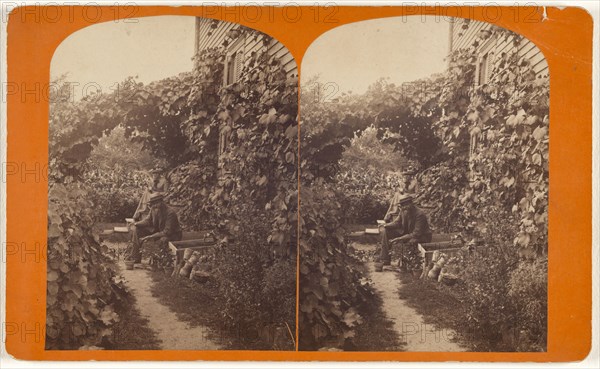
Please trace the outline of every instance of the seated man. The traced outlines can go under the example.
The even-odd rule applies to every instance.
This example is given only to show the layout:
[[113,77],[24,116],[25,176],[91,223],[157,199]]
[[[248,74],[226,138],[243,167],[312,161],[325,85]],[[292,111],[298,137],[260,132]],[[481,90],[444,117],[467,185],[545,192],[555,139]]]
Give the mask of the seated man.
[[381,249],[379,257],[379,261],[386,265],[390,265],[391,259],[389,248],[390,242],[401,242],[414,245],[417,243],[423,243],[430,242],[432,234],[429,228],[427,217],[423,211],[414,206],[412,195],[404,194],[398,200],[400,210],[399,214],[391,221],[380,226],[381,240]]
[[143,220],[133,223],[132,228],[132,251],[129,259],[137,263],[141,263],[141,244],[147,240],[158,240],[160,250],[166,250],[167,242],[181,240],[182,233],[176,212],[167,206],[163,201],[163,195],[160,193],[153,193],[149,198],[150,212]]

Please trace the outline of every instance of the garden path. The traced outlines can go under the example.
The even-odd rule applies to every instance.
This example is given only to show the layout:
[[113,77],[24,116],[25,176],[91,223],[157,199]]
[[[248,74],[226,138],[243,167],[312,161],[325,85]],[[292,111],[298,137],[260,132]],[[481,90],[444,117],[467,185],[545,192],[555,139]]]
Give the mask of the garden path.
[[[449,352],[464,351],[466,350],[451,339],[456,336],[455,332],[449,329],[437,329],[434,325],[424,323],[423,316],[414,309],[407,305],[406,301],[400,299],[398,291],[403,284],[396,271],[392,270],[385,270],[382,272],[375,272],[374,264],[373,260],[366,263],[374,288],[380,296],[383,302],[382,308],[387,318],[394,322],[394,329],[397,333],[401,342],[405,344],[402,350],[410,352]],[[376,244],[370,244],[359,247],[364,251],[374,251]]]
[[148,324],[149,328],[156,332],[157,338],[162,341],[159,349],[166,350],[217,350],[221,347],[215,342],[209,338],[209,332],[208,328],[201,326],[196,326],[192,327],[189,323],[184,322],[178,318],[174,312],[160,302],[157,298],[152,295],[151,288],[153,281],[147,270],[139,268],[132,270],[127,270],[122,262],[120,264],[121,274],[126,281],[131,292],[135,297],[137,301],[137,307],[144,318],[148,319]]

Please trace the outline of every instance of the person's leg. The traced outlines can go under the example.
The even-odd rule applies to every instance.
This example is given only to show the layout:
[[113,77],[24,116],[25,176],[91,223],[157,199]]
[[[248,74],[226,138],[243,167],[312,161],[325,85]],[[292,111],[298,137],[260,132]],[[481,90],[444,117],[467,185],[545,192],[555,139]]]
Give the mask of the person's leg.
[[151,234],[151,230],[149,228],[140,226],[131,226],[131,239],[132,251],[129,259],[133,260],[136,263],[141,263],[141,245],[140,238],[144,237]]
[[385,265],[390,264],[389,246],[387,230],[385,227],[380,227],[380,241],[378,253],[378,258],[377,260]]
[[161,238],[153,240],[153,251],[154,249],[153,262],[154,266],[164,270],[173,266],[173,261],[169,249],[168,245],[169,239],[163,236]]
[[404,243],[403,248],[404,246],[404,254],[406,263],[406,267],[411,270],[416,269],[422,266],[422,262],[420,253],[418,249],[418,243],[416,239],[411,239]]
[[398,229],[389,227],[388,228],[382,227],[380,229],[381,239],[381,243],[379,257],[379,261],[385,265],[391,265],[391,258],[389,240],[394,238],[399,235]]

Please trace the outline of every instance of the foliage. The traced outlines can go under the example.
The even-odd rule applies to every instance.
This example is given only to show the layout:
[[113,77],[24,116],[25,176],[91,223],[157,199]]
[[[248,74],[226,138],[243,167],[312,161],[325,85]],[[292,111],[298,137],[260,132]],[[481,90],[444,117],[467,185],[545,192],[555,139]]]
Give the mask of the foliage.
[[547,249],[548,175],[548,84],[546,76],[536,76],[526,59],[519,57],[517,50],[523,38],[508,31],[492,28],[493,35],[502,41],[513,42],[515,47],[498,57],[486,84],[465,86],[464,79],[474,79],[474,49],[459,51],[452,56],[451,67],[446,77],[445,90],[438,96],[443,112],[435,125],[445,148],[446,159],[432,166],[422,173],[421,182],[426,184],[419,195],[421,199],[438,207],[431,214],[434,223],[442,230],[462,231],[482,240],[494,250],[485,256],[476,256],[468,261],[463,277],[468,287],[462,297],[467,308],[467,325],[473,334],[481,334],[491,350],[528,351],[545,350],[547,305],[546,282],[547,270],[542,262],[519,261],[521,257],[545,254]]
[[[536,76],[527,60],[517,54],[523,38],[509,31],[493,27],[490,32],[502,42],[513,43],[513,48],[499,56],[492,69],[487,83],[475,85],[476,49],[482,40],[478,38],[472,47],[454,52],[449,59],[449,69],[444,73],[398,86],[379,80],[363,95],[343,95],[329,102],[321,101],[319,94],[309,89],[302,89],[302,149],[301,178],[304,191],[313,187],[321,192],[322,180],[332,182],[337,179],[344,187],[362,189],[362,178],[341,165],[344,152],[349,150],[352,138],[361,135],[355,132],[373,125],[386,143],[394,143],[397,151],[405,158],[416,160],[420,169],[418,203],[432,209],[430,215],[435,231],[462,231],[491,245],[501,245],[504,251],[493,257],[471,259],[465,274],[473,285],[463,297],[470,305],[469,318],[472,326],[490,333],[489,341],[498,347],[517,347],[494,334],[506,331],[503,324],[526,311],[521,301],[543,308],[546,298],[542,292],[536,293],[534,298],[510,302],[508,284],[519,257],[545,254],[547,250],[548,174],[548,76]],[[528,322],[523,329],[528,338],[546,330],[544,322],[519,318]],[[334,234],[340,225],[332,223],[331,219],[316,219],[314,227],[329,225],[329,234]],[[330,207],[339,207],[339,198],[333,197],[319,200],[326,213]],[[341,325],[339,318],[323,324],[330,329]],[[314,299],[303,303],[307,296],[301,295],[301,308],[314,305]],[[302,268],[311,258],[311,251],[307,249],[307,256],[302,255]],[[528,282],[537,291],[543,291],[542,283]],[[307,330],[303,333],[317,342],[320,337]],[[302,317],[314,326],[318,323],[313,316]],[[345,253],[341,241],[333,247],[340,253]],[[322,244],[311,247],[332,247],[330,242],[321,240]],[[303,214],[313,206],[303,200]],[[351,199],[356,206],[361,205],[361,196]],[[536,267],[532,275],[545,273],[544,269]],[[323,254],[324,260],[333,260],[334,255]],[[368,195],[374,203],[378,196],[372,192]],[[324,273],[307,267],[306,273]],[[329,297],[327,303],[336,303],[335,299]],[[527,349],[538,347],[534,341]],[[345,220],[338,212],[338,219]]]
[[436,160],[440,150],[440,140],[435,134],[433,129],[431,116],[415,116],[408,107],[399,104],[398,106],[387,108],[378,115],[378,119],[377,126],[386,128],[386,137],[384,137],[385,142],[393,142],[394,146],[403,157],[410,161],[417,162],[422,166],[430,165]]
[[[253,214],[257,222],[240,223],[240,237],[233,242],[222,246],[215,254],[211,262],[215,279],[219,281],[219,295],[225,300],[220,312],[222,321],[227,328],[245,331],[260,331],[275,325],[287,324],[290,328],[295,326],[295,303],[296,267],[293,260],[275,258],[270,252],[270,247],[264,237],[269,231],[270,227],[264,214]],[[289,348],[293,348],[293,342],[289,340]]]
[[[419,166],[432,164],[441,150],[439,140],[436,136],[431,116],[439,111],[435,107],[433,96],[417,110],[427,115],[417,115],[413,110],[415,101],[420,101],[426,98],[416,94],[417,90],[415,86],[427,86],[431,92],[435,89],[424,81],[417,81],[419,85],[399,86],[389,83],[384,78],[372,84],[364,94],[360,95],[344,93],[331,101],[323,99],[318,78],[306,82],[302,89],[301,109],[302,113],[302,140],[303,158],[301,164],[303,180],[308,183],[317,178],[332,180],[340,170],[340,161],[344,154],[353,157],[351,146],[353,140],[360,144],[360,132],[366,131],[367,135],[361,140],[366,142],[373,139],[370,133],[376,128],[376,136],[381,143],[377,147],[388,151],[390,144],[394,147],[396,153],[390,153],[388,158],[404,158],[393,166],[393,171],[408,165],[407,160],[420,163]],[[386,168],[390,164],[387,158],[378,158]],[[350,153],[343,154],[349,149]]]
[[195,81],[191,73],[183,73],[178,76],[172,77],[145,85],[129,78],[122,82],[117,90],[109,94],[94,94],[76,102],[63,91],[68,91],[68,84],[60,85],[60,80],[56,82],[62,87],[53,93],[50,106],[50,127],[49,138],[51,179],[56,182],[66,182],[79,181],[90,165],[89,159],[93,149],[97,146],[104,135],[108,135],[115,127],[123,126],[126,139],[134,143],[131,150],[141,149],[149,151],[156,159],[164,160],[173,165],[190,158],[193,152],[186,143],[185,127],[188,117],[193,118],[187,105],[188,98],[193,99],[194,85]]
[[516,312],[517,327],[519,334],[516,350],[521,351],[546,351],[547,335],[548,310],[547,301],[548,296],[547,283],[547,276],[548,270],[547,259],[538,259],[531,261],[523,261],[518,266],[510,275],[508,295],[515,306]]
[[96,218],[103,222],[123,223],[126,218],[132,217],[136,210],[143,190],[147,186],[148,182],[147,174],[137,171],[126,171],[119,166],[115,166],[112,170],[105,168],[91,169],[86,171],[83,176],[83,180],[89,191],[89,198],[95,211]]
[[103,136],[98,140],[98,144],[94,147],[89,157],[90,165],[94,168],[108,170],[120,170],[125,173],[143,170],[149,170],[156,166],[157,162],[149,153],[143,149],[143,145],[139,142],[133,142],[125,136],[125,128],[121,126],[117,126],[108,134]]
[[479,222],[483,226],[494,221],[486,215],[503,213],[503,217],[510,220],[513,226],[512,233],[515,245],[532,253],[545,253],[547,246],[548,166],[548,80],[542,76],[536,77],[527,60],[519,57],[517,49],[523,38],[508,31],[494,29],[498,37],[514,42],[515,48],[501,55],[492,69],[488,83],[469,88],[465,95],[465,81],[473,78],[473,50],[457,52],[453,57],[451,66],[443,92],[438,96],[445,111],[436,124],[438,133],[452,158],[432,168],[433,180],[422,197],[434,203],[441,203],[443,210],[460,209],[461,214],[452,214],[456,229],[460,229],[473,222]]
[[133,142],[125,137],[125,127],[118,126],[108,133],[100,138],[97,145],[93,147],[88,160],[86,170],[82,173],[81,179],[91,191],[90,196],[98,218],[103,222],[116,223],[123,222],[125,218],[132,217],[136,210],[143,191],[151,179],[145,172],[156,166],[159,162],[145,150],[140,142]]
[[202,159],[198,160],[191,160],[174,168],[170,173],[169,178],[171,185],[169,191],[169,203],[178,209],[178,214],[179,220],[183,227],[189,229],[205,230],[217,228],[218,220],[210,214],[215,210],[210,205],[208,199],[212,186],[216,181],[216,169],[210,166],[204,165]]
[[511,245],[510,241],[506,243],[488,244],[488,247],[462,259],[461,276],[464,285],[463,289],[455,289],[451,292],[461,301],[465,312],[465,319],[461,328],[463,335],[471,337],[477,344],[475,350],[494,351],[546,351],[547,334],[547,259],[523,260],[519,255],[518,249]]
[[301,186],[302,211],[300,222],[301,227],[300,242],[300,313],[299,320],[301,349],[315,349],[325,346],[342,347],[347,339],[351,339],[355,334],[355,328],[363,322],[363,319],[355,308],[372,298],[372,291],[360,283],[360,273],[357,267],[359,262],[349,255],[344,238],[344,231],[340,224],[341,208],[334,190],[323,182],[317,186]]
[[[198,140],[201,155],[218,148],[219,154],[214,167],[215,173],[196,173],[203,176],[199,184],[209,184],[209,189],[195,184],[192,199],[205,198],[203,210],[226,244],[216,260],[221,292],[227,299],[222,313],[230,324],[243,327],[286,323],[290,327],[295,326],[295,271],[297,212],[297,78],[288,77],[277,59],[267,53],[270,37],[262,34],[262,47],[246,63],[242,69],[240,80],[219,90],[217,104],[211,106],[194,100],[192,111],[207,107],[213,114],[197,128],[188,127],[189,141]],[[194,77],[201,81],[210,73],[212,64],[219,63],[218,59],[206,59]]]
[[373,122],[373,118],[368,109],[368,102],[364,96],[349,94],[344,94],[333,101],[328,101],[322,97],[322,86],[316,77],[302,86],[301,99],[302,125],[301,123],[302,144],[301,176],[304,183],[310,183],[314,180],[321,178],[331,181],[339,171],[339,162],[345,149],[349,147],[355,132],[366,128]]
[[493,247],[484,255],[476,254],[465,260],[465,264],[462,270],[461,279],[465,281],[466,293],[460,297],[466,311],[464,322],[465,329],[469,334],[482,337],[481,341],[489,345],[485,349],[496,351],[511,351],[510,342],[504,337],[514,335],[514,328],[516,324],[516,312],[514,304],[508,297],[509,283],[511,272],[515,269],[518,259],[516,251],[510,244]]
[[86,189],[76,184],[67,185],[53,184],[49,191],[48,226],[48,250],[46,344],[47,349],[77,349],[82,346],[96,346],[106,337],[111,335],[111,326],[119,319],[114,310],[111,283],[115,272],[113,263],[108,254],[107,247],[98,243],[97,236],[92,237],[92,226],[94,221],[92,204],[88,201]]
[[350,170],[365,171],[371,169],[376,169],[383,173],[397,171],[399,167],[408,166],[408,160],[394,150],[394,145],[383,142],[389,137],[385,136],[381,138],[379,136],[381,129],[377,129],[373,124],[360,131],[354,133],[354,137],[351,139],[349,147],[344,151],[340,163],[342,172]]
[[382,219],[388,208],[390,200],[393,195],[393,189],[397,187],[402,180],[402,175],[396,172],[391,172],[383,173],[379,170],[371,167],[365,170],[349,167],[348,169],[339,173],[336,177],[336,184],[339,190],[339,200],[343,210],[340,221],[345,224],[367,223],[374,224],[377,219]]
[[[241,81],[221,88],[225,50],[221,47],[203,51],[196,59],[196,67],[194,71],[144,85],[130,78],[123,82],[115,93],[94,95],[78,102],[55,98],[51,104],[50,133],[51,182],[56,183],[70,183],[84,180],[93,181],[96,174],[90,170],[97,164],[88,159],[102,137],[118,126],[123,126],[125,137],[153,155],[156,160],[166,161],[172,168],[170,178],[172,187],[171,200],[177,205],[184,224],[189,228],[208,228],[217,230],[223,243],[239,251],[246,245],[253,249],[231,254],[227,250],[218,262],[219,268],[227,271],[220,280],[220,288],[230,296],[222,311],[232,324],[265,324],[261,319],[283,319],[290,327],[295,325],[289,320],[295,311],[295,289],[282,279],[274,280],[275,276],[293,271],[297,230],[297,78],[288,77],[276,58],[267,54],[271,37],[254,32],[254,36],[262,45],[243,66]],[[121,207],[117,199],[140,197],[126,194],[133,186],[98,182],[93,192],[86,195],[98,199],[99,212],[111,217],[121,217]],[[267,307],[265,303],[277,293],[278,306]],[[253,33],[241,27],[237,31],[238,37]],[[257,277],[256,283],[248,283],[250,275]],[[262,293],[256,293],[257,286],[262,286]],[[110,191],[113,198],[102,197]]]
[[356,133],[349,146],[343,153],[340,163],[340,171],[335,178],[335,182],[341,193],[340,201],[343,209],[344,216],[341,220],[343,224],[358,223],[375,223],[376,219],[382,218],[386,211],[394,189],[402,182],[402,176],[398,170],[399,166],[407,166],[408,162],[398,153],[394,151],[394,147],[390,144],[385,144],[378,136],[378,130],[373,125],[358,133]]
[[[265,320],[267,322],[279,323],[281,322],[286,323],[291,330],[295,332],[294,326],[296,321],[296,301],[295,296],[297,281],[297,266],[294,260],[287,260],[284,262],[273,263],[264,269],[263,285],[261,293],[270,308],[268,310],[268,315]],[[291,296],[293,291],[294,296]],[[291,348],[294,349],[293,344]]]

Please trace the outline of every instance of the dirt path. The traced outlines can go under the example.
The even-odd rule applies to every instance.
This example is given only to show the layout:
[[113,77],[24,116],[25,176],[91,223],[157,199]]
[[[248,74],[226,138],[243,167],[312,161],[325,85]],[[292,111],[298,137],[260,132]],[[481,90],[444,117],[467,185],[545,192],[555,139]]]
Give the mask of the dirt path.
[[209,333],[207,328],[201,326],[191,327],[190,324],[180,321],[177,317],[175,313],[166,306],[160,303],[158,299],[152,295],[151,291],[152,279],[147,270],[142,269],[126,270],[123,263],[121,266],[121,274],[127,281],[127,285],[137,300],[137,306],[142,316],[148,319],[148,324],[149,328],[156,332],[157,338],[162,341],[160,349],[165,350],[216,350],[221,349],[219,345],[208,338]]
[[367,264],[374,287],[380,295],[383,301],[383,309],[387,317],[394,322],[394,329],[398,333],[401,342],[407,344],[402,348],[406,351],[446,352],[455,351],[462,351],[466,350],[451,340],[455,335],[454,331],[447,329],[436,329],[432,324],[425,324],[421,315],[399,298],[398,291],[402,283],[395,271],[374,272],[374,262],[368,262]]

